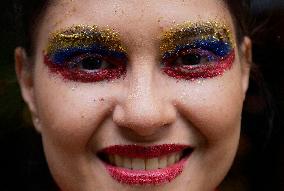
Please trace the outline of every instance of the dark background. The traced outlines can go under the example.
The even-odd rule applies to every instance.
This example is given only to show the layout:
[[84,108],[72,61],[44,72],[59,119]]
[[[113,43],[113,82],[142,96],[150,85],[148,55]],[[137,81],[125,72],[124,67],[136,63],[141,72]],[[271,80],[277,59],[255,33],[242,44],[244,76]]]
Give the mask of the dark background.
[[[284,0],[251,0],[252,33],[251,35],[253,42],[253,59],[262,73],[265,81],[262,85],[268,89],[271,95],[264,93],[266,97],[272,100],[271,104],[267,107],[267,103],[260,95],[259,91],[254,89],[250,89],[248,100],[249,108],[245,112],[244,121],[246,121],[242,130],[242,136],[237,158],[229,175],[224,182],[222,186],[222,191],[284,191],[284,124],[283,120],[284,110]],[[50,177],[43,155],[40,137],[33,129],[28,110],[21,98],[15,75],[14,68],[13,50],[17,44],[16,39],[18,39],[17,33],[14,29],[15,23],[13,19],[14,15],[13,12],[14,8],[10,1],[4,1],[0,6],[0,154],[0,191],[7,191],[17,190],[26,191],[38,191],[51,190],[53,183]],[[268,122],[266,116],[267,112],[267,108],[273,109],[271,116],[273,117],[268,123],[272,123],[273,129],[267,128],[262,128],[263,124]]]

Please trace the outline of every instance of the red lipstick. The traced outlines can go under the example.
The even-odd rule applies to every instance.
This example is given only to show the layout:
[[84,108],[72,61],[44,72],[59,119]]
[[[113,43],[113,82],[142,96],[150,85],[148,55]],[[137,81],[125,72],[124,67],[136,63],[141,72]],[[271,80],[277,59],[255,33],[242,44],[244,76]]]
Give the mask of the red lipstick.
[[169,182],[176,178],[178,175],[182,173],[186,159],[183,159],[178,163],[171,166],[163,169],[153,170],[132,170],[124,168],[112,166],[107,164],[105,165],[107,170],[112,177],[118,181],[125,184],[134,185],[142,185],[147,184],[158,185]]
[[161,156],[176,152],[179,152],[189,147],[190,146],[185,145],[165,144],[161,145],[151,146],[148,147],[136,145],[115,145],[104,149],[101,151],[107,154],[114,154],[135,158],[152,158]]
[[[116,145],[108,147],[100,151],[98,155],[105,157],[100,157],[103,161],[107,171],[110,175],[113,178],[117,181],[124,184],[135,185],[158,185],[169,182],[173,180],[182,173],[185,163],[189,157],[193,150],[193,148],[187,145],[173,144],[165,144],[161,145],[151,146],[125,145]],[[132,162],[132,168],[123,166],[123,162],[117,163],[117,161],[113,162],[103,159],[111,156],[119,156],[120,161],[127,160]],[[146,170],[146,165],[149,160],[156,161],[156,167],[150,170]],[[136,169],[134,161],[138,159],[142,165],[142,169]],[[161,167],[160,162],[166,159],[167,164]],[[172,157],[175,156],[175,161],[169,162],[170,158],[174,158]],[[143,164],[145,165],[143,169]]]

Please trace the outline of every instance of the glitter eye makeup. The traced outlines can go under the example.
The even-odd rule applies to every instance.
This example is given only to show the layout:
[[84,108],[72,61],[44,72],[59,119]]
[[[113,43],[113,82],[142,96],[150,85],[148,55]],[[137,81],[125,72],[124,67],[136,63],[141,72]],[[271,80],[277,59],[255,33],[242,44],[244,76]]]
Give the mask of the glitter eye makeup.
[[234,45],[232,35],[227,26],[213,21],[203,22],[194,23],[188,22],[176,26],[165,32],[162,36],[160,49],[162,60],[161,64],[164,72],[169,76],[178,79],[193,80],[203,78],[212,78],[223,74],[223,73],[231,68],[235,57]]
[[44,62],[49,68],[51,72],[61,74],[64,79],[82,82],[93,82],[116,79],[122,76],[126,73],[126,66],[127,58],[126,49],[121,44],[119,35],[111,29],[100,29],[96,26],[89,26],[80,25],[76,26],[73,26],[69,28],[52,33],[49,39],[49,43],[44,53]]

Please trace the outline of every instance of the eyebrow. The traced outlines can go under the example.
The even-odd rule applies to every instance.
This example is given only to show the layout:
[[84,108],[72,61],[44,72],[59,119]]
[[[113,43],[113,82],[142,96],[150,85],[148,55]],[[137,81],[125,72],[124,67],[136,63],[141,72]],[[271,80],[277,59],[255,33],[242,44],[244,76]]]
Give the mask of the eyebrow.
[[162,34],[160,42],[161,42],[160,47],[161,55],[165,52],[174,52],[177,46],[186,45],[191,43],[195,41],[196,40],[205,40],[210,38],[215,40],[218,41],[222,41],[228,43],[231,47],[235,47],[234,46],[233,36],[231,31],[227,25],[214,21],[207,21],[205,22],[184,22],[183,24],[179,24],[173,27],[166,31]]
[[126,53],[126,48],[122,44],[120,38],[119,33],[109,28],[100,28],[96,25],[92,26],[86,25],[75,25],[70,27],[56,31],[50,34],[48,41],[48,45],[45,51],[50,55],[58,50],[74,48],[75,47],[83,47],[83,48],[91,46],[95,44],[105,47],[112,51],[114,51]]

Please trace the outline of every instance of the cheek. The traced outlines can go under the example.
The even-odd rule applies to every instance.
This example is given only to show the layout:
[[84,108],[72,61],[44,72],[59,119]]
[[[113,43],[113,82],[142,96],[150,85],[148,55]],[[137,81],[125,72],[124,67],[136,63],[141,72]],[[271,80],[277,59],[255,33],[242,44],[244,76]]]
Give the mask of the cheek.
[[36,104],[41,126],[40,128],[42,136],[51,144],[55,144],[56,146],[63,147],[71,152],[77,152],[81,149],[84,149],[91,137],[105,117],[105,116],[109,114],[112,103],[111,99],[109,96],[112,88],[105,84],[89,84],[91,83],[82,84],[63,81],[60,77],[55,77],[47,71],[43,72],[37,72],[42,75],[35,77],[35,86]]
[[192,83],[183,82],[180,86],[183,86],[183,91],[179,93],[182,97],[176,100],[177,106],[182,114],[182,115],[186,117],[193,127],[197,129],[207,143],[220,143],[225,141],[229,142],[232,137],[236,143],[236,139],[238,139],[240,128],[242,106],[243,104],[243,96],[241,85],[241,74],[238,66],[236,66],[220,77],[205,80]]

